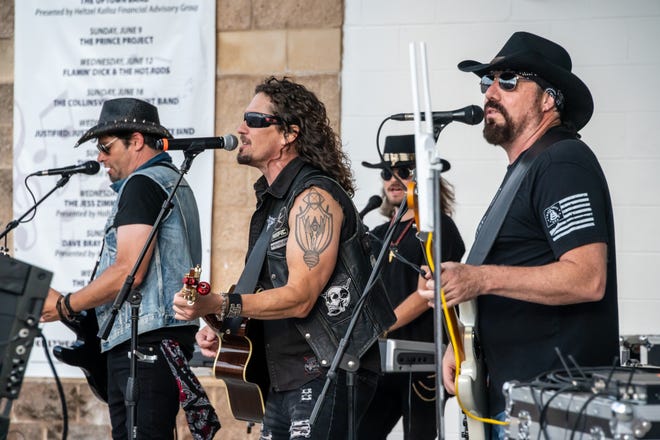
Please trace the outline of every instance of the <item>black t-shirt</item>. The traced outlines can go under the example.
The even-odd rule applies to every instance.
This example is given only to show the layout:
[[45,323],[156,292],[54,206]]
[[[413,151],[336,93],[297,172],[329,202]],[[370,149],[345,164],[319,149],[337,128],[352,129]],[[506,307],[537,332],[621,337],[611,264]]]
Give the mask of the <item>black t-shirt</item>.
[[[390,246],[395,246],[399,254],[412,263],[419,266],[426,264],[422,244],[416,236],[417,232],[414,221],[410,220],[396,225],[386,256],[381,273],[381,277],[387,290],[388,297],[394,309],[417,289],[419,274],[409,266],[395,258],[389,260],[388,256]],[[433,318],[433,310],[429,309],[410,323],[388,334],[387,338],[430,342],[434,341]],[[465,251],[465,246],[456,225],[450,217],[443,214],[441,221],[441,261],[460,261]],[[382,247],[384,238],[390,223],[388,222],[375,227],[371,232],[373,253],[377,255]]]
[[573,305],[549,306],[510,299],[494,295],[483,295],[478,298],[478,329],[489,373],[489,397],[492,415],[504,410],[504,399],[500,390],[504,382],[510,380],[528,381],[543,372],[563,367],[554,349],[559,347],[564,357],[572,355],[581,366],[611,365],[618,352],[618,318],[613,215],[609,192],[604,175],[594,155],[584,143],[575,140],[554,144],[539,155],[526,175],[513,201],[496,240],[484,264],[499,264],[513,266],[539,266],[555,262],[566,252],[586,244],[604,242],[608,248],[607,285],[604,298],[600,301]]
[[[139,174],[132,177],[125,182],[114,221],[114,227],[135,224],[153,225],[156,220],[164,202],[168,196],[164,189],[154,180],[144,175]],[[139,335],[138,344],[149,344],[158,343],[164,339],[172,339],[178,341],[187,358],[192,356],[195,341],[194,337],[197,330],[195,325],[186,326],[168,327],[158,329]],[[122,345],[119,349],[124,349]]]
[[138,224],[153,225],[158,216],[164,202],[167,198],[167,194],[161,186],[152,179],[144,175],[138,174],[127,180],[123,189],[115,217],[114,226],[117,228],[123,225]]

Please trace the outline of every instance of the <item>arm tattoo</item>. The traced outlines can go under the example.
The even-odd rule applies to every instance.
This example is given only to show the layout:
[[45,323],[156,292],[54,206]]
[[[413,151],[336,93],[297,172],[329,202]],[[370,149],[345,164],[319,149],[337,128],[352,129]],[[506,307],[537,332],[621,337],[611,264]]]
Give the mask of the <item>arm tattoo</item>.
[[323,208],[324,197],[313,188],[303,197],[304,205],[296,215],[295,222],[296,220],[295,236],[297,243],[304,252],[303,260],[310,270],[318,264],[320,260],[320,255],[329,245],[332,240],[333,234],[333,219],[328,206]]

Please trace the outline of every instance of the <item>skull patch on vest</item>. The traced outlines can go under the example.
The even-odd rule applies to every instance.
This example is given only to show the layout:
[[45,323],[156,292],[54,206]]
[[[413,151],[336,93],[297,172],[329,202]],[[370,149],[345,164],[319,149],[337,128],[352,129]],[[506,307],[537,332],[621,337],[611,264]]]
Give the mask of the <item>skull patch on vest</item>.
[[349,289],[350,283],[350,279],[347,278],[344,285],[332,286],[322,293],[322,296],[325,300],[326,306],[328,310],[328,316],[333,317],[337,316],[346,311],[350,304],[350,293]]

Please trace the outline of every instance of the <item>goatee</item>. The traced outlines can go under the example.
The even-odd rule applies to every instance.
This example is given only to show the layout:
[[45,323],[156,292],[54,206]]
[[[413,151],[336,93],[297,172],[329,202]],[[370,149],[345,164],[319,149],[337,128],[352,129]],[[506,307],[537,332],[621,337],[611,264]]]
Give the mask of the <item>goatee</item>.
[[245,165],[246,164],[250,164],[251,162],[251,156],[244,154],[239,153],[236,157],[237,159],[237,163]]
[[503,117],[505,122],[503,126],[499,126],[493,122],[486,121],[483,130],[483,136],[488,143],[495,145],[502,145],[512,140],[513,136],[513,124],[507,111],[497,102],[490,101],[485,104],[484,108],[487,109],[490,107],[498,111]]

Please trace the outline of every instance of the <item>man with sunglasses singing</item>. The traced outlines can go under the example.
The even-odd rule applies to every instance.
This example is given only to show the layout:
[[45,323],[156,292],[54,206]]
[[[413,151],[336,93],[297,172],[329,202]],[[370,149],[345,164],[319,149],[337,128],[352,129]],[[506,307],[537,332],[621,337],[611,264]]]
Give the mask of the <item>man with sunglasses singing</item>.
[[[253,343],[256,359],[267,371],[270,386],[262,391],[267,393],[261,438],[276,440],[295,438],[330,439],[346,438],[349,427],[357,425],[375,389],[379,360],[376,337],[394,322],[394,316],[380,282],[373,288],[355,326],[338,373],[329,387],[314,423],[310,424],[310,417],[326,381],[326,375],[364,289],[371,269],[368,239],[351,199],[354,190],[350,169],[338,138],[330,126],[325,107],[311,91],[290,80],[271,77],[259,84],[238,128],[241,142],[237,157],[238,163],[257,168],[262,174],[255,184],[257,206],[250,223],[248,256],[245,269],[233,293],[201,296],[191,305],[179,294],[175,297],[174,308],[177,318],[188,319],[210,315],[230,326],[234,318],[251,318],[248,330]],[[218,347],[218,336],[207,326],[200,331],[197,340],[204,354],[214,356]],[[354,401],[348,401],[347,372],[354,378]]]
[[[92,139],[97,140],[98,160],[106,168],[112,189],[117,195],[104,228],[104,239],[99,259],[90,283],[82,289],[64,296],[51,288],[43,313],[43,321],[59,320],[66,322],[78,320],[82,311],[94,308],[99,325],[106,323],[112,312],[113,302],[140,255],[164,202],[180,176],[169,154],[156,148],[157,139],[172,137],[169,131],[159,123],[158,109],[145,101],[131,98],[120,98],[104,101],[98,124],[88,130],[78,141],[76,146]],[[132,287],[138,289],[142,297],[139,309],[137,385],[134,398],[137,402],[137,434],[139,439],[174,439],[180,391],[169,362],[181,363],[192,356],[198,322],[176,320],[170,306],[174,294],[181,286],[182,276],[201,261],[201,239],[197,205],[190,186],[183,180],[173,198],[173,208],[160,225],[155,239],[147,250],[143,263],[137,271]],[[91,365],[94,371],[107,368],[107,382],[98,377],[93,379],[109,406],[113,439],[132,439],[130,409],[127,403],[126,386],[129,379],[129,357],[131,337],[131,306],[127,300],[119,311],[107,339],[100,341],[107,365]],[[93,343],[96,334],[85,335],[87,344]],[[97,362],[93,359],[81,359],[81,362]],[[219,428],[216,417],[213,433]]]
[[[515,32],[491,62],[462,61],[457,68],[481,77],[481,90],[485,95],[485,123],[483,133],[488,143],[501,146],[507,154],[509,166],[500,192],[515,196],[508,206],[496,198],[482,221],[472,250],[489,242],[482,265],[442,263],[442,285],[449,306],[475,299],[478,306],[477,335],[487,367],[489,416],[503,418],[505,407],[502,385],[509,380],[528,381],[549,370],[562,368],[562,361],[556,352],[555,346],[564,358],[571,356],[580,367],[611,366],[618,353],[618,320],[615,241],[612,206],[605,176],[594,154],[577,134],[589,121],[593,112],[593,101],[589,89],[572,71],[571,58],[564,48],[553,42],[528,32]],[[454,393],[455,358],[451,347],[443,358],[443,382],[449,392]],[[500,228],[487,228],[488,220],[496,217],[502,209]],[[493,435],[503,435],[503,428],[498,426]],[[423,293],[430,298],[432,290]]]
[[[433,313],[426,300],[417,294],[419,274],[413,266],[419,267],[426,264],[422,244],[417,236],[417,229],[414,223],[414,209],[407,210],[396,225],[390,243],[382,243],[385,236],[407,194],[407,185],[412,182],[415,165],[415,144],[414,135],[386,136],[383,152],[383,161],[376,163],[361,162],[364,167],[381,169],[383,200],[380,213],[391,220],[372,229],[375,250],[387,245],[389,256],[382,269],[381,273],[390,301],[395,308],[396,321],[387,332],[387,338],[413,341],[434,342]],[[393,373],[382,374],[379,378],[377,391],[359,428],[358,439],[385,440],[402,416],[404,437],[408,440],[431,440],[436,438],[435,408],[436,404],[435,375],[418,372],[409,374]],[[453,187],[442,177],[440,186],[442,219],[441,224],[442,261],[460,261],[465,251],[465,246],[458,230],[451,217],[454,201]],[[443,160],[444,172],[449,168],[449,163]]]

